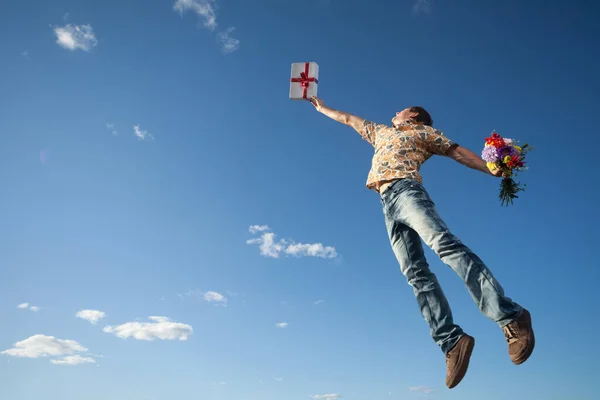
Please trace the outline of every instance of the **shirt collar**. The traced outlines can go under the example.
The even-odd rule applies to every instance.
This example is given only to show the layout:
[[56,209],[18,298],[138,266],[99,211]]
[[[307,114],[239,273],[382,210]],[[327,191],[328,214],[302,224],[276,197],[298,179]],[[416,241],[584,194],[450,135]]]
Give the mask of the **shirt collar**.
[[420,122],[410,119],[400,122],[398,125],[394,125],[394,127],[398,126],[407,125],[424,125],[422,124],[424,123]]

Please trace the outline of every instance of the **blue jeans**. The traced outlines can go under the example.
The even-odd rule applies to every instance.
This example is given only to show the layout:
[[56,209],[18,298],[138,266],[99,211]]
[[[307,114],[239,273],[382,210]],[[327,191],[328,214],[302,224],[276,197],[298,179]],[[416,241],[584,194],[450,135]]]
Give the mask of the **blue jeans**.
[[424,187],[415,180],[401,179],[391,184],[381,196],[386,225],[392,247],[401,267],[401,271],[412,287],[423,317],[429,325],[432,338],[441,348],[444,353],[448,352],[464,334],[460,326],[454,323],[451,309],[435,275],[430,269],[425,257],[421,239],[438,255],[443,262],[454,270],[465,283],[469,292],[482,313],[502,327],[516,319],[522,311],[522,307],[504,295],[504,290],[483,262],[450,231],[437,212],[435,206]]

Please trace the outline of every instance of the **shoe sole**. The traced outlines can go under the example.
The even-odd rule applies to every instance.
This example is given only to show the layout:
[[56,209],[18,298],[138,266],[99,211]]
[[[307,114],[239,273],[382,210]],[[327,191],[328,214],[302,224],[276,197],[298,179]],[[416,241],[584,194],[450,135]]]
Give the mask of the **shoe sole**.
[[520,365],[527,361],[531,355],[534,349],[535,345],[535,336],[533,331],[531,315],[530,314],[526,309],[525,312],[525,318],[529,325],[531,329],[531,333],[532,337],[531,344],[524,354],[512,362],[516,365]]
[[466,340],[467,342],[465,351],[463,355],[463,362],[464,368],[461,373],[456,376],[454,384],[448,386],[449,389],[456,387],[462,380],[465,376],[469,366],[470,360],[474,347],[475,343],[475,338],[468,336]]

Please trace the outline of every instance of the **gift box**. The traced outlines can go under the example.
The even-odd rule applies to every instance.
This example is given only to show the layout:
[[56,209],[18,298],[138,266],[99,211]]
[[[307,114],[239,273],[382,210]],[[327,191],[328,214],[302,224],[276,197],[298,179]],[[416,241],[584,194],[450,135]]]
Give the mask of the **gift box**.
[[293,63],[291,69],[290,90],[289,95],[290,99],[297,100],[309,99],[313,96],[317,96],[319,67],[317,63],[313,62],[306,62],[304,63]]

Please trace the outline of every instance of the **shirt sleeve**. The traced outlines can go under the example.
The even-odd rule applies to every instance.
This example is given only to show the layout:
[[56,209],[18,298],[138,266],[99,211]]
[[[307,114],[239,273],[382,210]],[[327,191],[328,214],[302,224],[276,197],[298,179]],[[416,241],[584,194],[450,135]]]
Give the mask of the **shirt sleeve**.
[[374,122],[368,120],[364,120],[360,129],[357,129],[358,133],[363,137],[363,139],[370,143],[371,145],[375,146],[376,136],[379,131],[383,125],[374,123]]
[[426,147],[431,153],[439,155],[445,155],[449,149],[457,144],[448,138],[439,130],[433,128],[426,134],[425,139]]

